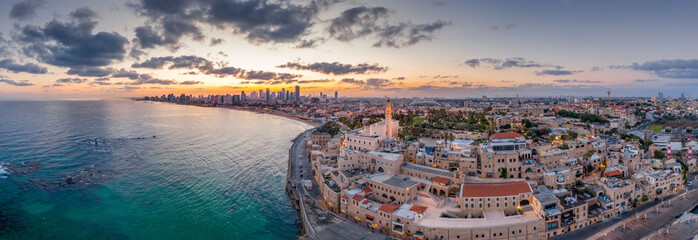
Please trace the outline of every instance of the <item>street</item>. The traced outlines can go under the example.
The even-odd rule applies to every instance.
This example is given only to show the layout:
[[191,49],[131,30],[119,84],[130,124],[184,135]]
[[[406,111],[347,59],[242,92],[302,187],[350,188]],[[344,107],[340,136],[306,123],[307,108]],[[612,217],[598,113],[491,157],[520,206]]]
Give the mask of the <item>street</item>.
[[[583,228],[550,238],[553,239],[621,239],[638,239],[653,233],[667,223],[683,213],[687,209],[696,205],[698,197],[698,192],[694,183],[693,185],[687,186],[685,199],[680,195],[684,193],[676,194],[664,200],[664,206],[661,201],[655,201],[648,203],[617,216],[608,219],[601,223],[593,224]],[[697,178],[695,173],[689,176],[689,180]],[[646,212],[647,219],[644,218]],[[659,211],[657,214],[657,207]]]

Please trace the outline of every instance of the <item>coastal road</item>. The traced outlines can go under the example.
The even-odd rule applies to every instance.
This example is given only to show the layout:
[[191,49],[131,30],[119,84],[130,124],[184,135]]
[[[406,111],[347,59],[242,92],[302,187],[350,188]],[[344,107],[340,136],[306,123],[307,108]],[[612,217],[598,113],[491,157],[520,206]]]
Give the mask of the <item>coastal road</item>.
[[[686,196],[685,200],[681,195],[682,193],[676,194],[664,200],[666,203],[671,198],[671,205],[667,204],[662,208],[662,201],[653,201],[620,215],[615,216],[600,223],[590,225],[586,227],[550,238],[555,240],[582,239],[638,239],[657,231],[661,227],[668,222],[673,220],[677,215],[681,215],[686,209],[695,205],[698,197],[698,192],[695,184],[686,187]],[[689,180],[697,178],[695,173],[689,176]],[[655,207],[659,207],[659,212],[657,215]],[[647,212],[647,220],[642,219]],[[627,227],[623,230],[623,222]],[[638,213],[639,219],[635,218]]]
[[302,220],[307,227],[308,237],[312,239],[353,239],[376,240],[387,239],[387,236],[376,233],[366,228],[353,223],[337,214],[325,210],[311,195],[318,197],[319,192],[317,186],[312,187],[312,192],[308,192],[303,185],[304,180],[312,180],[312,175],[311,166],[306,155],[305,142],[311,131],[306,131],[297,138],[294,142],[289,152],[290,156],[290,170],[291,172],[290,183],[296,198],[300,200],[301,209],[303,216]]

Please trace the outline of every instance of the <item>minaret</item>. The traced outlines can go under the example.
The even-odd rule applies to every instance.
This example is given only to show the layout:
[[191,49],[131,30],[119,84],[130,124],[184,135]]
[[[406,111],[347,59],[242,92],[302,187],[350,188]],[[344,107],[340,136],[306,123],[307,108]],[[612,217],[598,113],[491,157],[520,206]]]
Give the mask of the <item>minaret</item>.
[[392,139],[392,113],[390,100],[387,100],[386,109],[385,121],[387,121],[387,123],[386,125],[388,129],[387,130],[387,137],[390,139]]
[[610,106],[610,100],[611,102],[610,98],[611,92],[609,88],[606,93],[608,94],[608,106]]

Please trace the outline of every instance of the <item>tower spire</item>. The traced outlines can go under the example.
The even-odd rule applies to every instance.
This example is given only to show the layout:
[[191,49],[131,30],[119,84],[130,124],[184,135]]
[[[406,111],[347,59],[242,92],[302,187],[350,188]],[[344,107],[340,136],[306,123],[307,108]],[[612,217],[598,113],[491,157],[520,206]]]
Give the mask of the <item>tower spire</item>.
[[393,134],[392,131],[392,112],[390,100],[388,98],[386,106],[385,121],[387,121],[387,125],[386,123],[387,129],[387,137],[391,139]]

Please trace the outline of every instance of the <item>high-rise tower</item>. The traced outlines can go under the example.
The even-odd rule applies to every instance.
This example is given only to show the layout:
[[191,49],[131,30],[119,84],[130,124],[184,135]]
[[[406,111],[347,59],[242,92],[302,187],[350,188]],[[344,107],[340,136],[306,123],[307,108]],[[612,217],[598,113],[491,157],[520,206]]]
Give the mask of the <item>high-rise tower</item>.
[[608,97],[608,100],[607,105],[610,106],[610,104],[611,98],[610,100],[611,91],[609,88],[606,93],[607,93]]
[[295,86],[295,94],[294,99],[296,102],[300,102],[300,88],[297,84],[297,86]]

